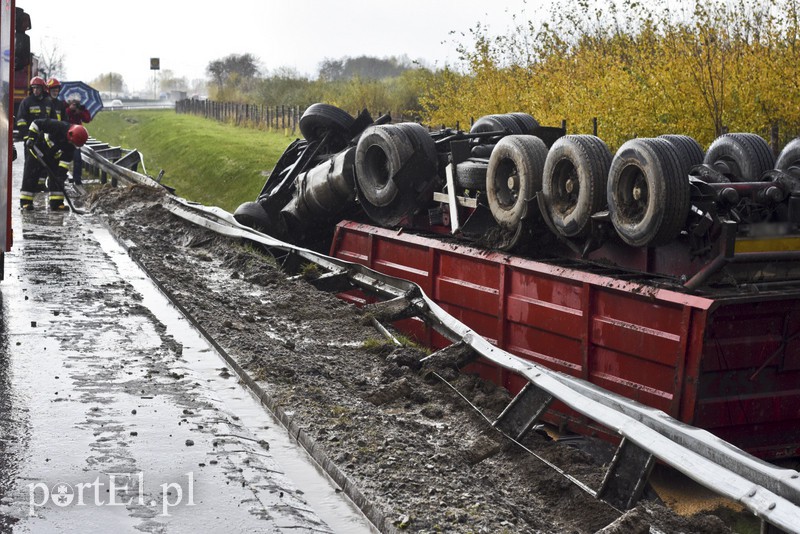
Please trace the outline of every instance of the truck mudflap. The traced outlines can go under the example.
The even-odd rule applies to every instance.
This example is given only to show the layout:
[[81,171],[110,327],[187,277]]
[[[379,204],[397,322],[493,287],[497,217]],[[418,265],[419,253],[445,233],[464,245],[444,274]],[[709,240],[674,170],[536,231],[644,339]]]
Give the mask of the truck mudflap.
[[[412,234],[349,221],[338,224],[329,254],[418,284],[443,309],[499,347],[538,364],[574,376],[664,412],[678,420],[705,429],[758,457],[773,459],[800,455],[800,287],[783,286],[777,291],[745,292],[728,289],[696,295],[664,279],[577,260],[537,261],[466,246],[455,241]],[[602,428],[556,401],[543,419],[569,430],[608,435]],[[469,369],[517,393],[526,383],[520,377],[480,360]],[[396,325],[431,347],[440,348],[450,343],[418,319],[406,319]],[[353,290],[342,297],[353,302],[365,301],[364,295]]]

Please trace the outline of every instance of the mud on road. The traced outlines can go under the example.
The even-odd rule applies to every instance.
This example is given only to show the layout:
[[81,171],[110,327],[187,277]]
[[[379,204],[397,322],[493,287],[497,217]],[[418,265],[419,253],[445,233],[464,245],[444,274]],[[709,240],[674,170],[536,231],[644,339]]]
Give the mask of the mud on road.
[[[417,361],[426,354],[419,349],[389,345],[355,308],[280,271],[270,256],[253,246],[224,237],[181,220],[162,207],[162,192],[136,185],[130,188],[101,188],[90,193],[86,206],[104,219],[134,257],[195,320],[220,345],[258,382],[362,492],[384,521],[380,531],[472,533],[550,533],[647,532],[651,526],[660,531],[710,534],[733,532],[717,515],[703,513],[689,518],[676,515],[656,500],[646,500],[625,515],[595,500],[530,453],[498,436],[489,423],[510,400],[507,391],[448,367],[437,371],[486,416],[482,417],[448,385],[419,373]],[[596,489],[605,471],[601,461],[573,446],[553,441],[544,433],[530,432],[523,445]]]

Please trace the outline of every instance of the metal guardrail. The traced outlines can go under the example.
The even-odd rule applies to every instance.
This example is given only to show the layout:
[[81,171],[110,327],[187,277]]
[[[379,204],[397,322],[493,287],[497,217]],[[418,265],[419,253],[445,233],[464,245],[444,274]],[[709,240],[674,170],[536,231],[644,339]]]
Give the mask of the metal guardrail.
[[[633,505],[641,493],[656,458],[718,494],[741,503],[770,527],[770,532],[800,533],[800,473],[795,470],[780,468],[754,457],[708,432],[677,421],[665,413],[604,390],[585,381],[539,366],[496,347],[442,309],[415,284],[351,263],[283,242],[238,223],[230,213],[215,207],[206,207],[169,194],[164,206],[178,217],[223,235],[249,240],[317,264],[328,272],[325,277],[343,279],[367,292],[389,299],[405,299],[409,310],[423,318],[456,346],[466,347],[495,364],[524,378],[529,382],[493,424],[500,432],[516,441],[530,429],[552,400],[557,399],[579,413],[601,424],[621,437],[621,442],[600,489],[593,490],[572,479],[586,491],[620,509],[626,509]],[[105,172],[135,183],[157,187],[161,185],[149,176],[117,166],[93,150],[90,156]],[[425,359],[432,363],[449,349],[444,349]]]

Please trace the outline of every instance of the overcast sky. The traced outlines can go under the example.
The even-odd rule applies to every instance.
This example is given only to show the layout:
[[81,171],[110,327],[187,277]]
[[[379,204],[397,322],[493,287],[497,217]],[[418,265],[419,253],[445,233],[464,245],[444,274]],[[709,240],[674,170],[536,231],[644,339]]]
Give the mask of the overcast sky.
[[480,21],[493,35],[503,33],[513,26],[512,14],[526,20],[548,11],[549,0],[328,0],[230,0],[226,2],[159,0],[80,0],[76,1],[34,0],[17,0],[17,5],[30,14],[32,20],[31,47],[33,52],[57,49],[64,59],[65,79],[89,81],[104,73],[121,73],[130,91],[147,91],[153,88],[150,58],[159,57],[161,70],[171,70],[175,76],[191,79],[206,78],[205,69],[209,62],[233,54],[250,53],[257,57],[263,70],[271,71],[286,66],[308,76],[315,76],[318,65],[325,58],[335,59],[365,55],[380,57],[407,55],[411,60],[422,59],[431,67],[457,61],[456,42],[471,42],[460,36]]

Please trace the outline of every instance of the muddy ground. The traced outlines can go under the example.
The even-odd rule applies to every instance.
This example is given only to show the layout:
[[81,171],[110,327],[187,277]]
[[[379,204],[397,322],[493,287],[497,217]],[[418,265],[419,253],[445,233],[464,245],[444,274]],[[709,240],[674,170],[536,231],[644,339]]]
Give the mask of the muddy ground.
[[[88,195],[87,207],[101,215],[134,256],[223,348],[228,351],[325,451],[385,517],[381,531],[471,533],[535,533],[647,532],[649,526],[660,531],[710,534],[733,532],[716,514],[702,514],[687,518],[676,515],[656,500],[645,501],[624,515],[586,494],[533,455],[503,441],[486,421],[446,384],[421,374],[417,362],[425,353],[414,348],[394,348],[368,323],[360,312],[331,295],[317,291],[303,279],[289,279],[263,251],[186,223],[163,209],[161,192],[139,186],[131,188],[101,188]],[[530,432],[523,443],[535,453],[597,488],[604,472],[603,462],[575,447],[553,441],[544,433]],[[438,371],[491,421],[510,399],[506,391],[447,367]]]

